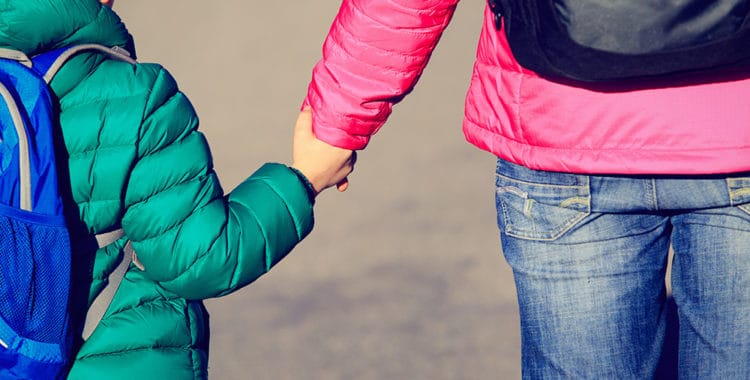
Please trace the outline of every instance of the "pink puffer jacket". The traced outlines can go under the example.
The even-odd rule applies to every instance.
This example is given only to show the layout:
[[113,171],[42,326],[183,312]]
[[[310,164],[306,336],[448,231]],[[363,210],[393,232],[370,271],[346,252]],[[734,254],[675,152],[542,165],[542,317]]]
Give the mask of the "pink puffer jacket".
[[[584,173],[651,174],[704,174],[749,171],[750,166],[750,78],[717,83],[623,91],[592,90],[555,83],[520,67],[513,57],[503,33],[494,28],[491,13],[486,9],[474,70],[465,105],[464,133],[469,142],[502,158],[534,169]],[[315,133],[320,139],[343,148],[362,149],[390,114],[391,108],[415,84],[459,0],[344,0],[324,45],[323,58],[315,67],[305,103],[313,108]]]

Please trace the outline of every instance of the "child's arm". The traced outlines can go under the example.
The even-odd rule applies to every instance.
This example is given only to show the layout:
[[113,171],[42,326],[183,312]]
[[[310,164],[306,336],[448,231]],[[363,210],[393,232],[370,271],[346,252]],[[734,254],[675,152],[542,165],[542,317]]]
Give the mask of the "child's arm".
[[[176,84],[166,71],[161,70],[154,80],[139,138],[138,157],[126,188],[125,209],[122,226],[144,268],[144,275],[159,283],[165,288],[187,299],[200,299],[224,295],[251,282],[263,274],[286,255],[295,245],[309,233],[313,225],[312,200],[304,183],[292,169],[280,164],[267,164],[225,196],[213,169],[208,145],[202,134],[197,131],[198,122],[188,101],[178,90]],[[263,132],[248,126],[248,135]],[[325,178],[324,182],[339,182],[342,178]]]

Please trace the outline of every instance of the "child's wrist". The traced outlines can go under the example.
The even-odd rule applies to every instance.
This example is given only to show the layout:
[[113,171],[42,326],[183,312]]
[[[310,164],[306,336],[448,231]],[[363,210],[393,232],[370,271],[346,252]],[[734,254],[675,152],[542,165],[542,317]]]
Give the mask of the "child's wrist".
[[314,204],[315,199],[317,195],[317,192],[312,184],[308,178],[298,169],[289,165],[288,167],[298,178],[305,188],[306,191],[309,198],[310,202]]

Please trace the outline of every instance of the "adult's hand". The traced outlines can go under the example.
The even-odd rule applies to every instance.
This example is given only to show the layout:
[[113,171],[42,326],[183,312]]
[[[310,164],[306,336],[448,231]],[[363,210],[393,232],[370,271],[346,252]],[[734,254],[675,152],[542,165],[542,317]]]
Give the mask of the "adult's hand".
[[339,191],[344,192],[348,187],[348,176],[353,170],[356,159],[356,152],[333,146],[316,138],[312,131],[312,112],[308,106],[299,115],[295,127],[293,146],[293,161],[292,166],[298,170],[309,180],[317,194],[329,187],[336,186]]

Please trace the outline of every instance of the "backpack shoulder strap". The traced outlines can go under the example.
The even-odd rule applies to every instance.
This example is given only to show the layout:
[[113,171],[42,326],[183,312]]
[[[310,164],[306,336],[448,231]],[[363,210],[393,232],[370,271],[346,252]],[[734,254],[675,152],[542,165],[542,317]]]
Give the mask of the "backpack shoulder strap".
[[81,44],[57,49],[38,55],[32,58],[32,68],[38,72],[48,84],[67,60],[68,60],[76,54],[80,52],[91,50],[97,51],[106,54],[112,58],[133,64],[137,63],[130,55],[128,51],[118,46],[112,47],[108,47],[97,44]]
[[16,61],[22,64],[27,67],[31,67],[32,63],[31,59],[24,53],[20,51],[11,49],[4,48],[0,48],[0,58],[8,59]]
[[[21,210],[32,211],[32,192],[31,165],[29,139],[21,110],[22,104],[20,107],[11,89],[12,86],[10,82],[6,85],[3,80],[0,80],[0,98],[7,108],[10,124],[12,124],[16,134],[9,134],[3,136],[0,142],[7,143],[6,139],[10,139],[15,135],[18,152],[18,164],[17,183],[19,195],[18,200],[18,206]],[[5,49],[0,50],[0,58],[9,59],[15,61],[19,58],[26,57],[23,53]],[[6,66],[3,61],[2,69],[11,66]],[[23,92],[27,94],[30,92]]]
[[[88,339],[99,324],[109,307],[128,269],[130,264],[135,259],[135,253],[132,247],[132,243],[129,240],[123,248],[123,256],[120,260],[119,263],[109,275],[107,284],[97,297],[93,300],[86,314],[82,335],[84,341]],[[114,242],[124,236],[124,232],[121,228],[104,234],[96,235],[96,237],[99,247],[104,247]]]
[[[31,61],[31,68],[44,79],[46,83],[50,82],[65,63],[76,54],[85,51],[95,51],[103,53],[115,59],[133,64],[137,63],[126,50],[117,46],[109,47],[97,44],[81,44],[52,50],[33,57]],[[94,299],[87,312],[82,337],[87,340],[99,323],[107,310],[128,269],[134,255],[131,242],[127,242],[123,252],[123,256],[118,264],[109,276],[108,283],[98,296]],[[100,248],[112,243],[124,235],[122,228],[109,233],[97,235],[97,241]],[[23,57],[19,57],[19,63]],[[4,54],[0,50],[0,55]]]

